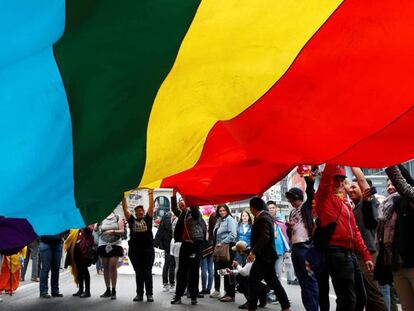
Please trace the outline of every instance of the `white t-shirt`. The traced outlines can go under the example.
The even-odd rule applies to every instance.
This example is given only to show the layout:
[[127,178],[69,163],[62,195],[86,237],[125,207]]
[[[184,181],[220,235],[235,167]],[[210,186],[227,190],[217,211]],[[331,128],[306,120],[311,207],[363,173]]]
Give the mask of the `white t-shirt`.
[[289,216],[289,223],[293,223],[292,232],[291,243],[294,244],[303,242],[307,242],[309,239],[308,233],[306,229],[305,225],[303,221],[301,211],[301,207],[297,208],[294,208],[291,212]]
[[249,228],[249,224],[248,223],[246,224],[242,224],[243,234],[246,234]]

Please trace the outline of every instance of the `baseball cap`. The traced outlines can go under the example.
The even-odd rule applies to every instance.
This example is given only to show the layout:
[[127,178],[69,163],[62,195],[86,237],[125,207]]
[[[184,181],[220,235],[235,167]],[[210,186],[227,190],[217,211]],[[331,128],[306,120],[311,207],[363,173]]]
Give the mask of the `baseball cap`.
[[295,199],[299,199],[303,201],[304,200],[304,196],[303,192],[300,188],[294,187],[290,189],[285,193],[285,194],[287,198],[290,197],[294,197]]

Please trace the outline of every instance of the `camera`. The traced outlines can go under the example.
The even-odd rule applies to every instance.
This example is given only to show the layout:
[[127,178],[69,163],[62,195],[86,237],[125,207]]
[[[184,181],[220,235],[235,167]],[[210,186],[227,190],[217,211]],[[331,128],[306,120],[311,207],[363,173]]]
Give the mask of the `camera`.
[[223,276],[228,275],[231,273],[226,269],[220,269],[217,271],[220,276]]

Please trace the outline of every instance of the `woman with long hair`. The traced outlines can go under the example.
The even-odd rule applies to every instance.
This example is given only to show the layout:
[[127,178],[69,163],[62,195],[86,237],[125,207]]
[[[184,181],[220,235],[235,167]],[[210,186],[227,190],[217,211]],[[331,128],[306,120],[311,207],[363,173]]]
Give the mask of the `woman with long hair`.
[[[231,249],[235,244],[237,237],[237,224],[232,216],[228,206],[225,204],[221,204],[217,206],[216,212],[218,216],[214,230],[214,241],[215,243],[213,257],[214,257],[215,279],[215,292],[210,296],[213,298],[220,298],[220,276],[217,271],[224,269],[231,268],[235,253]],[[230,275],[224,275],[224,283],[225,295],[219,299],[222,302],[233,302],[235,299],[235,284],[234,277]],[[223,252],[227,252],[227,256],[221,257],[216,256],[219,252],[223,254]]]
[[[250,249],[250,245],[251,229],[253,223],[251,215],[246,211],[243,211],[240,216],[240,219],[238,224],[237,233],[237,242],[240,241],[244,241],[246,244],[247,249]],[[235,256],[235,260],[241,264],[243,267],[246,263],[246,261],[245,256],[242,256],[238,251]]]

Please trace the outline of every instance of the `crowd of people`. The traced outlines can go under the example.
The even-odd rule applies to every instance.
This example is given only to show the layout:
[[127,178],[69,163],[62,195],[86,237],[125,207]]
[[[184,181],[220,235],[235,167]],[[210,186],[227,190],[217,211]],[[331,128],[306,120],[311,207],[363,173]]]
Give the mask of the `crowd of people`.
[[[123,256],[122,239],[126,237],[126,225],[129,229],[129,259],[135,272],[136,290],[135,302],[145,301],[154,302],[152,269],[155,256],[154,247],[164,250],[165,260],[162,273],[163,291],[175,293],[170,304],[181,304],[184,296],[188,297],[193,305],[198,304],[198,298],[208,296],[224,303],[233,303],[237,292],[242,293],[247,301],[238,308],[252,310],[265,306],[270,301],[277,301],[283,311],[291,310],[288,294],[280,281],[283,261],[292,264],[294,269],[288,275],[288,284],[300,284],[303,308],[308,311],[330,311],[330,279],[336,294],[336,310],[356,310],[395,311],[398,298],[404,311],[414,311],[414,249],[410,243],[414,233],[414,181],[402,165],[387,168],[389,196],[380,201],[373,186],[359,168],[352,168],[353,178],[349,179],[344,169],[338,165],[327,164],[321,174],[317,165],[307,171],[299,170],[305,180],[306,189],[294,187],[286,191],[286,197],[292,208],[286,220],[278,217],[276,203],[272,201],[265,202],[259,197],[251,198],[248,208],[240,214],[237,221],[226,204],[217,205],[214,212],[205,220],[198,206],[188,206],[173,193],[171,211],[162,218],[155,238],[152,231],[154,211],[153,189],[149,189],[149,207],[138,205],[132,214],[125,197],[122,201],[123,217],[112,212],[101,223],[57,235],[42,236],[28,247],[29,252],[19,276],[23,280],[25,276],[28,258],[32,259],[32,281],[40,281],[40,298],[62,297],[59,288],[59,272],[63,248],[66,253],[65,267],[70,266],[77,288],[73,296],[84,298],[91,297],[89,266],[97,262],[102,267],[106,289],[101,298],[116,299],[117,274],[118,259]],[[51,274],[51,292],[48,286],[49,271]],[[8,272],[1,270],[0,287],[2,278]],[[315,192],[315,184],[318,179],[319,185]],[[1,287],[1,291],[14,289]],[[10,264],[4,261],[3,266]]]

